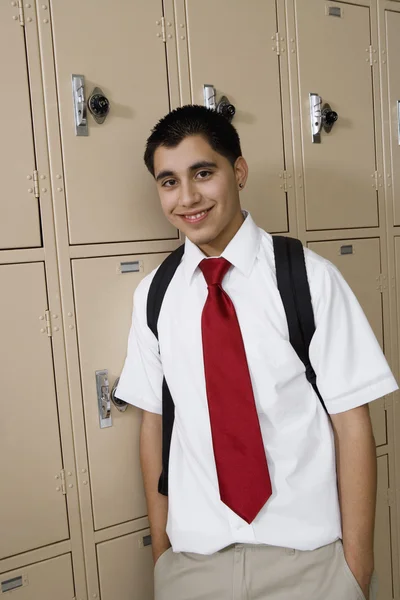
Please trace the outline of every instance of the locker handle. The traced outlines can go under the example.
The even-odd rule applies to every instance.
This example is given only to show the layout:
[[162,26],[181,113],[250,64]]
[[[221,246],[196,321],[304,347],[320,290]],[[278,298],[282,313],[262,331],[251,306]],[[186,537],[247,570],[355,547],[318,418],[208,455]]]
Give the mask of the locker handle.
[[78,136],[88,136],[87,113],[85,95],[85,79],[83,75],[79,75],[73,74],[72,77],[73,101],[74,105],[75,127],[75,134]]
[[334,124],[338,119],[338,113],[332,109],[330,105],[326,102],[322,107],[322,97],[315,93],[310,93],[309,95],[312,141],[314,143],[321,143],[321,132],[322,127],[326,133],[330,133],[331,130]]
[[97,397],[99,414],[100,423],[100,427],[104,428],[112,426],[111,407],[111,403],[109,387],[108,374],[108,370],[100,370],[95,372],[96,378]]
[[216,90],[214,86],[210,84],[206,84],[203,86],[204,104],[207,108],[214,110],[219,113],[223,115],[229,122],[231,122],[236,112],[236,108],[229,100],[226,96],[222,96],[221,100],[217,104],[216,95]]

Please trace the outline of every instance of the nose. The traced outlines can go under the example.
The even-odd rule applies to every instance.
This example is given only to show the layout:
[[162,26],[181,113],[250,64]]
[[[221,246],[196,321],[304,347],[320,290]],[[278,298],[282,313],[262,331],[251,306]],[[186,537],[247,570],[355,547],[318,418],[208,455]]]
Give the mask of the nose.
[[201,202],[201,195],[198,191],[193,183],[189,181],[190,182],[182,182],[181,185],[179,199],[179,205],[187,208],[195,205]]

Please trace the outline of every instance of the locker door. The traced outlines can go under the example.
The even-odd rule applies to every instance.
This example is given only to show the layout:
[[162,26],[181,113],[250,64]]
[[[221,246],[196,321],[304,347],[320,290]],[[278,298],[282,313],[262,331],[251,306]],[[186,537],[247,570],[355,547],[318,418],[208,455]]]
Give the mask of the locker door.
[[[96,0],[68,0],[52,0],[52,15],[57,82],[58,86],[66,197],[70,240],[71,244],[79,244],[176,238],[177,233],[163,216],[154,184],[143,163],[144,146],[152,126],[169,111],[169,103],[165,45],[162,40],[160,21],[163,11],[162,0],[100,2]],[[84,75],[86,101],[96,86],[102,90],[110,102],[110,113],[103,124],[97,124],[89,111],[87,116],[89,136],[75,136],[74,115],[71,78],[72,74]]]
[[97,545],[97,553],[99,569],[100,587],[102,600],[153,600],[154,596],[153,573],[153,564],[151,544],[148,544],[151,530],[146,530],[101,543]]
[[[313,251],[331,261],[339,269],[357,297],[382,348],[383,348],[383,318],[382,295],[379,289],[379,276],[381,271],[380,262],[380,244],[379,239],[362,239],[309,243],[308,247]],[[383,398],[371,403],[369,407],[374,430],[376,445],[380,446],[387,443],[386,417]]]
[[[121,372],[126,352],[127,339],[131,320],[133,291],[143,277],[161,263],[167,254],[157,254],[146,256],[111,257],[73,260],[73,278],[75,294],[78,338],[89,462],[90,477],[94,518],[94,526],[96,530],[145,516],[147,512],[139,460],[139,431],[142,411],[130,405],[125,412],[119,412],[112,403],[111,408],[112,427],[100,428],[95,371],[107,369],[111,388]],[[131,263],[132,268],[138,267],[138,271],[121,274],[121,263]]]
[[[296,0],[297,46],[301,112],[301,136],[303,155],[306,213],[306,226],[308,230],[334,229],[378,226],[377,195],[374,182],[375,162],[374,117],[372,69],[369,62],[370,30],[370,13],[368,7],[339,2],[322,2],[318,0],[309,0],[306,4],[301,0]],[[312,143],[309,93],[318,94],[339,116],[330,133],[321,132],[321,143]]]
[[217,6],[213,0],[186,0],[186,6],[192,103],[204,104],[203,89],[204,84],[212,84],[216,89],[218,102],[224,94],[237,109],[232,123],[238,130],[241,139],[243,155],[249,163],[250,175],[246,188],[241,195],[243,207],[249,210],[259,226],[273,232],[283,232],[288,230],[286,194],[283,189],[282,176],[284,161],[279,65],[279,59],[273,48],[274,43],[271,39],[277,31],[277,22],[275,0],[249,0],[242,2],[227,0],[219,0]]
[[392,564],[391,533],[390,526],[391,518],[390,507],[388,503],[389,475],[389,470],[388,455],[383,455],[378,458],[378,475],[376,520],[374,545],[375,567],[379,581],[378,600],[392,600],[393,594],[392,579],[393,581]]
[[69,553],[61,556],[12,571],[0,575],[0,596],[1,600],[7,600],[12,597],[21,600],[72,600],[75,596],[71,557]]
[[394,225],[400,225],[400,72],[398,66],[398,58],[400,54],[400,13],[386,11],[386,33],[389,98],[389,118],[392,168],[392,191],[394,218]]
[[3,290],[8,292],[0,295],[0,328],[2,332],[2,341],[0,355],[2,390],[2,413],[0,421],[0,476],[1,486],[0,537],[0,559],[63,540],[69,537],[65,496],[62,491],[60,474],[62,463],[51,341],[46,332],[45,310],[47,305],[44,268],[42,263],[0,265],[0,278]]
[[[11,2],[0,2],[0,11],[0,78],[2,85],[2,92],[0,96],[0,117],[1,145],[0,162],[2,215],[0,221],[0,247],[4,249],[9,248],[41,247],[41,239],[38,201],[34,193],[33,176],[35,168],[35,157],[31,113],[29,84],[26,57],[25,38],[25,30],[19,23],[18,6],[12,6]],[[29,27],[37,27],[32,21]]]

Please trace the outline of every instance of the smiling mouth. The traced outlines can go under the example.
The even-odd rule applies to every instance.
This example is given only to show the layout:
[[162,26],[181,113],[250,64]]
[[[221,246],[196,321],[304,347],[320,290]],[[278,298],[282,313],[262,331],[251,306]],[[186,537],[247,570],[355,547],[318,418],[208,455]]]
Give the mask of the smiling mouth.
[[208,209],[192,215],[180,215],[180,216],[185,222],[190,223],[197,223],[205,219],[208,215],[208,213],[213,209],[211,208],[209,209]]

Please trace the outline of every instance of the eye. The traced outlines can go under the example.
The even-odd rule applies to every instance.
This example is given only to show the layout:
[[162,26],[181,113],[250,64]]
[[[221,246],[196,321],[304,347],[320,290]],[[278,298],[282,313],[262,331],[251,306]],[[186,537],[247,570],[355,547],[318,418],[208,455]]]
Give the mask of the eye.
[[199,171],[196,176],[197,177],[201,179],[205,179],[206,178],[212,174],[212,172],[207,170],[201,170],[203,171]]
[[167,180],[162,183],[162,187],[172,187],[176,181],[175,179],[170,179],[168,180]]

